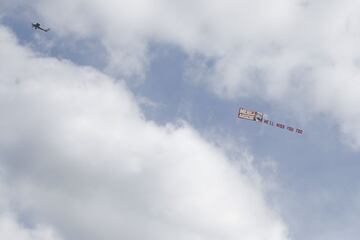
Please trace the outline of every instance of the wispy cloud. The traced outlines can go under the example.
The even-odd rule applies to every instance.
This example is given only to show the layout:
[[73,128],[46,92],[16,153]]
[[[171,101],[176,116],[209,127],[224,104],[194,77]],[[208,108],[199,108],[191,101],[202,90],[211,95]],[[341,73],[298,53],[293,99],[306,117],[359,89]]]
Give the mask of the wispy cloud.
[[16,221],[12,215],[8,214],[0,214],[0,236],[2,239],[17,240],[58,240],[62,239],[50,228],[45,226],[39,226],[35,228],[27,228]]
[[[241,97],[258,98],[297,110],[299,115],[310,115],[324,113],[337,122],[346,141],[356,149],[360,149],[360,128],[359,124],[360,112],[357,102],[359,102],[359,45],[360,28],[359,9],[359,2],[352,0],[344,2],[334,1],[318,1],[314,2],[297,0],[253,1],[237,1],[233,0],[217,1],[166,1],[162,0],[146,1],[117,1],[111,0],[101,1],[39,1],[30,3],[29,8],[33,9],[54,28],[57,34],[85,38],[97,38],[107,50],[110,61],[107,68],[108,73],[129,78],[144,78],[149,64],[148,46],[152,41],[175,44],[188,54],[192,68],[190,78],[198,80],[221,98],[234,99]],[[66,18],[58,17],[58,12],[66,13]],[[203,64],[209,60],[213,64]]]

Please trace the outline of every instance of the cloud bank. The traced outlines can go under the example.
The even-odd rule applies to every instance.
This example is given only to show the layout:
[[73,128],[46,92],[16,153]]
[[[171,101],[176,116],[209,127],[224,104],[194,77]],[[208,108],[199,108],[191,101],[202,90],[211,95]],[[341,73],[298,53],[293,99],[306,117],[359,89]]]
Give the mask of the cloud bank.
[[90,239],[206,239],[283,240],[288,239],[286,226],[275,211],[271,209],[265,201],[261,187],[251,181],[249,177],[231,164],[222,150],[207,142],[193,129],[185,123],[160,126],[145,119],[133,96],[122,82],[116,81],[92,68],[77,66],[70,62],[41,56],[19,45],[13,35],[7,29],[0,27],[0,107],[1,111],[0,132],[0,187],[2,198],[0,204],[0,237],[8,239]]
[[[98,1],[66,0],[61,2],[36,0],[28,7],[33,9],[62,36],[70,36],[78,38],[97,38],[104,45],[108,52],[109,61],[107,72],[127,77],[144,77],[150,61],[149,54],[151,43],[156,42],[176,45],[189,55],[188,78],[206,86],[218,96],[229,99],[235,99],[243,97],[259,98],[272,104],[292,109],[300,116],[317,116],[322,113],[336,121],[346,141],[356,149],[360,149],[360,109],[357,104],[359,100],[359,71],[360,5],[358,1],[352,0],[344,2],[336,1],[277,0],[273,1],[256,0],[194,1],[139,0],[129,1],[116,1],[112,0]],[[66,13],[66,18],[59,18],[57,12]]]

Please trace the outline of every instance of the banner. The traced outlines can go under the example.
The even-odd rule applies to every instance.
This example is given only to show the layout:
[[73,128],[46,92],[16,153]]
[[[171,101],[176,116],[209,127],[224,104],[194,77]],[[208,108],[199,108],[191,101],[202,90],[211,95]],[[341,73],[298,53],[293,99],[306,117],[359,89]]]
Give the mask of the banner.
[[240,108],[239,110],[238,117],[244,119],[249,120],[256,121],[256,114],[257,112],[245,109],[244,108]]
[[239,118],[252,121],[260,122],[271,126],[275,126],[282,129],[285,129],[291,132],[295,132],[299,134],[303,134],[303,130],[301,129],[295,128],[288,126],[283,125],[285,124],[280,123],[276,123],[276,124],[270,120],[266,119],[264,119],[264,115],[263,113],[250,110],[244,108],[240,108],[239,110],[238,117]]

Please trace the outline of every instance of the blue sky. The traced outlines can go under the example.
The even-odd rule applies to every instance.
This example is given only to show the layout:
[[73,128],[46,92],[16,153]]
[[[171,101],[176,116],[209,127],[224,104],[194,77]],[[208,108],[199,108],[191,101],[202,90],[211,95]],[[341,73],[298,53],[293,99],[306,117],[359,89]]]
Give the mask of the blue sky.
[[[339,239],[357,239],[359,234],[360,192],[359,176],[360,142],[358,96],[360,72],[356,64],[360,51],[356,44],[360,35],[358,14],[360,7],[356,1],[323,3],[276,0],[268,10],[262,1],[214,1],[208,5],[201,1],[195,3],[156,1],[151,4],[140,1],[116,3],[110,0],[104,2],[36,1],[33,5],[19,1],[0,3],[1,34],[14,36],[0,50],[15,49],[16,54],[8,53],[15,61],[3,62],[2,93],[4,121],[10,132],[0,142],[1,192],[5,199],[1,206],[0,233],[8,239],[19,239],[19,232],[26,239],[34,239],[52,235],[50,239],[78,239],[91,235],[93,239],[117,237],[139,239],[146,237],[161,239],[176,235],[175,239]],[[299,135],[275,128],[236,118],[239,106],[264,112],[273,121],[304,129],[304,135]],[[53,208],[62,202],[52,199],[47,192],[54,186],[53,194],[68,202],[76,215],[75,220]],[[49,33],[31,30],[33,18],[52,29]],[[26,83],[20,90],[14,90],[6,84],[13,79]],[[123,214],[130,221],[123,229],[115,226]],[[94,197],[84,208],[76,203],[83,200],[83,196]],[[102,222],[110,225],[101,230],[88,230]],[[46,75],[41,77],[32,66],[46,71]],[[57,125],[64,133],[56,142]],[[227,212],[235,214],[237,220],[227,220]],[[12,115],[30,118],[13,121]],[[43,143],[48,150],[44,154],[39,148]],[[58,94],[69,100],[52,99]],[[207,197],[230,199],[209,201]],[[87,171],[88,161],[96,167]],[[36,110],[29,117],[26,108]],[[55,15],[56,11],[65,11],[63,16]],[[30,203],[23,197],[35,197]],[[156,200],[164,203],[165,207],[155,204]],[[219,169],[229,169],[229,176]],[[43,187],[42,180],[51,182]],[[199,213],[190,211],[195,206]],[[42,129],[40,121],[46,121]],[[171,196],[179,196],[173,202]]]

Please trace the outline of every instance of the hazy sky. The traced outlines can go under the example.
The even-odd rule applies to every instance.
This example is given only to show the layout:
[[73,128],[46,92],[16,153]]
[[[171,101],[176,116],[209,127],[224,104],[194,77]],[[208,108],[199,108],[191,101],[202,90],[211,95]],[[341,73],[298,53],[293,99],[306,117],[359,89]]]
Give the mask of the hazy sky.
[[[360,3],[356,1],[256,0],[188,1],[148,0],[102,0],[36,0],[32,1],[0,0],[0,239],[33,240],[123,239],[228,240],[316,240],[359,239],[360,230],[360,74]],[[277,128],[237,119],[239,106],[263,112],[272,120],[303,129],[305,134],[300,135]],[[48,33],[31,29],[31,22],[40,22],[42,26],[52,28]]]

